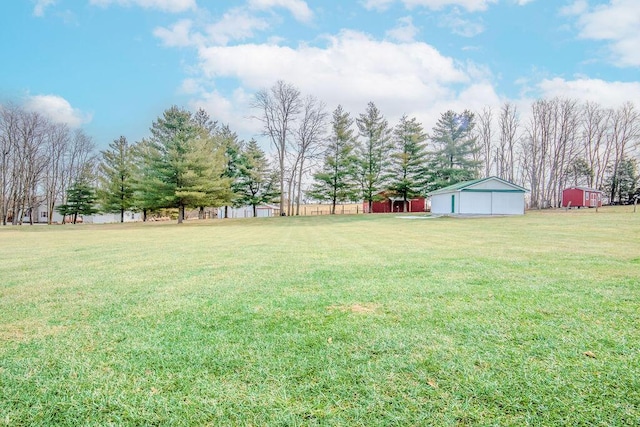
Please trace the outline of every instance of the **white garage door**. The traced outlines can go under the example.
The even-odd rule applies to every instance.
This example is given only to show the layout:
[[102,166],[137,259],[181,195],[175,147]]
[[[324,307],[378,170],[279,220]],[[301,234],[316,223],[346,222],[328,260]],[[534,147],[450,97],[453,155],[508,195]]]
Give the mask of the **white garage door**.
[[460,213],[463,214],[481,214],[488,215],[492,214],[492,192],[461,192]]
[[496,215],[505,214],[524,214],[524,197],[522,193],[518,192],[494,192],[492,195],[492,214]]

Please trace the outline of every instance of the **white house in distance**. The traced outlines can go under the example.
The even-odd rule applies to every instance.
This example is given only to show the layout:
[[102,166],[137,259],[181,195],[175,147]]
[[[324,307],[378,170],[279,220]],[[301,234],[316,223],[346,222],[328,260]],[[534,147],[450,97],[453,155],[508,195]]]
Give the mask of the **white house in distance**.
[[525,194],[529,190],[497,177],[489,177],[470,181],[461,182],[429,193],[431,204],[431,213],[442,215],[523,215],[525,210]]
[[[253,206],[246,206],[238,207],[226,206],[228,218],[249,218],[253,217]],[[256,214],[258,218],[267,217],[271,217],[276,216],[276,213],[280,208],[277,206],[265,204],[256,206]],[[225,212],[225,207],[217,207],[218,218],[224,218]]]
[[[93,215],[78,215],[79,222],[86,223],[100,224],[111,223],[120,223],[120,213],[98,213]],[[48,219],[48,209],[46,205],[42,204],[33,209],[33,214],[34,215],[33,222],[35,223],[47,223]],[[142,213],[138,212],[125,211],[124,216],[124,222],[131,222],[142,221]],[[64,220],[64,219],[55,208],[52,217],[52,223],[57,224],[61,224]],[[25,216],[23,220],[24,223],[29,223],[29,217]],[[70,217],[66,217],[67,222],[70,222]],[[62,203],[58,203],[56,203],[56,207]]]
[[[82,217],[83,223],[98,224],[116,223],[120,223],[120,213],[100,213],[92,215],[85,215]],[[125,211],[123,220],[126,222],[137,222],[142,221],[142,213],[140,212]]]

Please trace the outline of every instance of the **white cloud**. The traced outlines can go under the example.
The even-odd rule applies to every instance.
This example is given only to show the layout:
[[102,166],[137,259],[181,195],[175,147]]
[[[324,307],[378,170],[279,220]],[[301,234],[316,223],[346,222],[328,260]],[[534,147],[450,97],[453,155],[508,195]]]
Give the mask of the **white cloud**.
[[253,37],[256,31],[266,30],[269,26],[265,20],[251,15],[244,10],[240,9],[232,9],[223,15],[219,21],[208,26],[206,30],[208,39],[217,44],[225,45],[231,40],[242,40]]
[[[356,80],[380,78],[384,80],[391,76],[415,80],[425,85],[429,85],[433,82],[464,82],[467,78],[465,73],[457,68],[452,59],[443,56],[435,49],[428,44],[419,42],[399,44],[383,41],[377,41],[366,35],[355,31],[344,31],[336,36],[327,36],[328,46],[325,48],[302,45],[295,49],[282,46],[248,44],[228,47],[214,46],[200,49],[201,68],[208,77],[235,76],[240,78],[251,87],[260,87],[275,81],[279,75],[286,80],[308,80],[309,86],[313,86],[319,79],[339,79],[350,78],[348,85],[363,85]],[[373,85],[369,90],[375,90],[380,85]],[[247,66],[247,58],[251,58],[251,66]]]
[[217,21],[211,24],[204,26],[201,31],[194,30],[194,23],[188,19],[181,20],[175,23],[168,28],[162,27],[158,27],[154,29],[153,34],[160,39],[165,46],[170,47],[203,46],[208,42],[217,45],[225,45],[232,41],[245,39],[254,37],[256,32],[268,29],[270,24],[263,19],[249,14],[247,10],[240,8],[235,8],[228,11]]
[[56,3],[56,0],[37,0],[35,6],[34,5],[33,15],[39,17],[43,17],[45,14],[45,9],[50,6]]
[[195,111],[200,108],[204,109],[215,120],[222,124],[226,124],[230,125],[231,129],[238,134],[240,138],[248,140],[252,137],[257,136],[261,131],[261,124],[256,120],[249,119],[255,112],[250,110],[249,106],[252,100],[253,93],[247,93],[242,88],[238,88],[227,98],[214,89],[209,91],[203,91],[199,97],[193,99],[190,104],[191,109]]
[[192,21],[187,19],[176,22],[168,29],[161,27],[154,29],[153,34],[157,37],[162,40],[163,44],[168,47],[183,47],[192,45],[193,41],[190,33],[192,25]]
[[640,99],[640,82],[611,82],[598,79],[580,78],[573,80],[566,80],[561,78],[543,79],[537,86],[543,98],[564,97],[585,101],[594,101],[606,107],[617,108],[625,102]]
[[73,128],[81,126],[82,124],[90,122],[92,118],[90,114],[83,114],[80,110],[73,108],[67,100],[57,95],[36,95],[28,97],[25,103],[25,109],[39,113],[57,123],[64,123]]
[[566,16],[571,16],[580,15],[587,12],[589,6],[587,0],[575,0],[574,2],[568,5],[561,8],[560,10],[560,14]]
[[90,0],[90,4],[98,6],[106,7],[112,4],[117,4],[123,6],[129,6],[134,5],[148,9],[158,9],[166,12],[177,13],[196,9],[196,0]]
[[[458,6],[470,12],[479,11],[483,11],[487,9],[490,4],[498,3],[498,0],[399,0],[406,8],[425,7],[434,10],[439,10],[449,6]],[[363,4],[366,9],[384,10],[386,9],[397,0],[364,0]],[[520,0],[521,4],[525,4],[527,0],[524,3]]]
[[440,25],[442,26],[449,27],[453,33],[465,37],[473,37],[483,32],[484,30],[484,26],[481,22],[476,22],[463,18],[461,13],[457,7],[452,12],[442,17]]
[[364,0],[361,2],[364,7],[369,10],[376,10],[381,11],[386,10],[389,6],[395,2],[395,0]]
[[249,6],[255,9],[263,10],[278,7],[286,9],[293,15],[296,20],[303,22],[310,22],[313,18],[313,13],[305,1],[301,0],[249,0]]
[[200,83],[197,79],[191,78],[186,78],[182,83],[179,89],[179,93],[190,95],[198,94],[204,91],[204,90]]
[[[460,64],[441,54],[429,44],[418,42],[394,43],[390,41],[379,41],[356,31],[344,31],[337,35],[327,37],[327,44],[323,47],[301,45],[295,48],[285,46],[248,44],[232,46],[218,46],[200,47],[199,52],[203,83],[214,81],[218,78],[235,79],[239,89],[231,95],[222,93],[218,90],[205,90],[200,87],[201,92],[192,103],[197,106],[207,105],[213,117],[228,120],[234,129],[253,129],[257,124],[248,122],[250,99],[256,91],[271,86],[278,80],[284,80],[296,86],[305,94],[312,94],[326,102],[331,110],[340,104],[354,115],[364,112],[368,101],[374,101],[390,121],[394,122],[403,114],[417,117],[429,130],[442,112],[450,108],[462,109],[478,107],[487,103],[499,103],[499,98],[490,82],[488,70],[469,64]],[[184,84],[189,88],[198,87],[194,82],[190,81]]]
[[397,41],[402,42],[410,42],[414,41],[419,32],[419,30],[413,23],[411,16],[408,16],[398,19],[398,25],[394,28],[386,32],[386,36]]
[[575,2],[566,9],[560,10],[566,14],[572,13],[578,16],[578,26],[580,30],[579,37],[586,39],[607,41],[609,45],[613,60],[618,66],[627,66],[636,67],[640,66],[640,27],[640,8],[637,0],[610,0],[609,4],[597,6],[591,9],[585,9],[585,5],[580,2]]

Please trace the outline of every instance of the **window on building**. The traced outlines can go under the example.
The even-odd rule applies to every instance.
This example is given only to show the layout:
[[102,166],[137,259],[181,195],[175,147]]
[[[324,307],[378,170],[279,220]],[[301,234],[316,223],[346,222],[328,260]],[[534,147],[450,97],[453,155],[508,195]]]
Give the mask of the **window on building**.
[[48,212],[44,211],[42,212],[41,213],[41,218],[48,218]]

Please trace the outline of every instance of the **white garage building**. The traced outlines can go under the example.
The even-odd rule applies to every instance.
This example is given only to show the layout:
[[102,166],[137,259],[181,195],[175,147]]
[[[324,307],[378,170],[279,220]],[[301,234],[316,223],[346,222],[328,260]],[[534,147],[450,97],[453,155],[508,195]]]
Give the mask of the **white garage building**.
[[431,214],[456,215],[462,214],[475,215],[524,215],[525,205],[524,195],[529,190],[497,177],[486,178],[462,182],[429,193],[431,204]]

